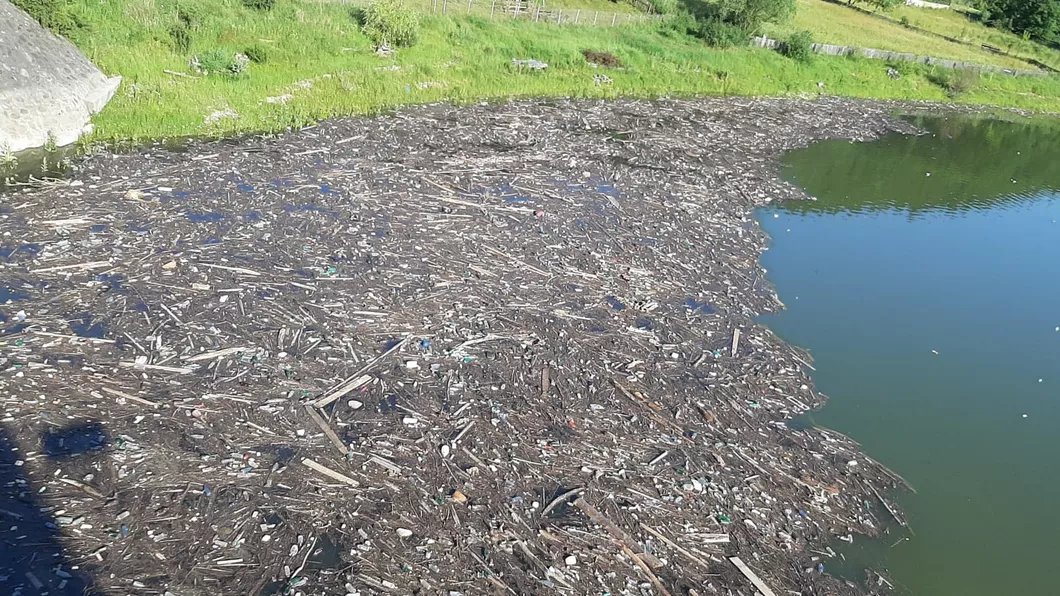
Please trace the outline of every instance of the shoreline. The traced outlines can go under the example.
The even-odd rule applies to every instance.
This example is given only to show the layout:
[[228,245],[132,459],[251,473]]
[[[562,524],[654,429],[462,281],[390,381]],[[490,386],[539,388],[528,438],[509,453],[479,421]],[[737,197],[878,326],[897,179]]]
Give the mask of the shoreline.
[[[364,593],[599,593],[647,583],[671,592],[753,589],[728,557],[737,556],[775,591],[815,589],[820,594],[857,594],[844,581],[809,570],[831,537],[880,531],[888,513],[863,508],[900,483],[849,440],[818,429],[790,430],[783,421],[823,405],[804,367],[805,354],[753,320],[780,305],[758,262],[768,243],[752,212],[770,202],[805,198],[776,175],[779,155],[824,137],[867,141],[889,132],[916,132],[890,114],[900,109],[979,111],[932,104],[727,98],[684,101],[533,101],[483,106],[422,105],[387,116],[339,120],[266,139],[196,143],[180,154],[157,149],[95,155],[78,165],[68,184],[0,195],[0,219],[19,250],[6,254],[0,278],[15,302],[0,306],[0,354],[11,367],[0,379],[9,436],[21,447],[32,489],[47,488],[40,501],[82,521],[63,530],[67,559],[87,558],[97,590],[118,593],[151,579],[159,593],[202,594],[289,586],[307,594],[357,589]],[[108,445],[65,461],[32,455],[42,434],[69,423],[101,423]]]

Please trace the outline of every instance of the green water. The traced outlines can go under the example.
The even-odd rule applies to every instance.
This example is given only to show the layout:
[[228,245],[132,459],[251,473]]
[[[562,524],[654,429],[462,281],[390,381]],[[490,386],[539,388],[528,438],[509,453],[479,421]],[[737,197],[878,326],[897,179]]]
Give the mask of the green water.
[[814,381],[832,399],[812,420],[853,436],[870,454],[904,476],[918,492],[897,497],[916,535],[904,542],[896,532],[875,541],[861,538],[843,549],[847,562],[829,561],[825,568],[846,574],[870,566],[885,569],[909,593],[922,596],[1060,595],[1060,581],[1055,576],[1060,522],[1060,278],[1060,126],[956,119],[920,122],[934,134],[920,137],[890,136],[874,143],[824,142],[785,157],[784,175],[820,200],[763,210],[758,214],[773,243],[762,261],[788,310],[762,319],[782,337],[811,351],[815,359]]

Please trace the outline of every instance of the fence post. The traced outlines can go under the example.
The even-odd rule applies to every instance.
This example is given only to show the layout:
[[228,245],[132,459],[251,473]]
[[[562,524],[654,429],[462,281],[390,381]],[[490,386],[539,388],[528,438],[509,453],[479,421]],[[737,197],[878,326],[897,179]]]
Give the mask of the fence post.
[[515,8],[513,16],[513,18],[518,18],[519,10],[520,10],[521,2],[520,0],[516,0],[515,4]]
[[443,0],[442,9],[442,13],[443,15],[446,14],[447,4],[447,0]]
[[598,23],[597,22],[599,15],[599,11],[596,11],[596,12],[594,16],[593,24],[594,26]]
[[468,0],[467,10],[467,14],[470,14],[472,5],[472,0]]
[[494,14],[496,2],[496,0],[492,0],[491,8],[490,13],[490,17],[491,21],[494,17]]
[[581,9],[579,9],[576,11],[576,15],[574,23],[575,24],[577,25],[579,21]]
[[438,12],[437,11],[437,0],[433,0],[432,5],[432,13]]
[[539,4],[536,6],[535,22],[539,22],[541,9],[543,5],[543,2]]
[[617,17],[617,13],[614,13],[613,15],[611,27],[615,26]]

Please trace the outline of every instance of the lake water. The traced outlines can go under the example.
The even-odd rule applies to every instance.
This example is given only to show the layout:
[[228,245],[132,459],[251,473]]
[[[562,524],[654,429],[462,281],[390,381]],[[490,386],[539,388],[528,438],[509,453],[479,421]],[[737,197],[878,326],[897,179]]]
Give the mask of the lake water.
[[883,567],[907,592],[919,596],[1054,595],[1060,593],[1055,573],[1060,522],[1060,126],[980,120],[920,120],[934,134],[918,137],[893,135],[872,143],[823,142],[785,157],[784,175],[820,200],[761,210],[758,217],[773,240],[762,261],[788,310],[761,320],[787,340],[811,350],[815,360],[814,382],[832,401],[811,420],[857,439],[868,453],[905,477],[917,492],[897,496],[915,534],[904,541],[896,530],[876,541],[857,537],[852,547],[839,542],[848,561],[825,563],[834,572],[850,575],[868,566]]

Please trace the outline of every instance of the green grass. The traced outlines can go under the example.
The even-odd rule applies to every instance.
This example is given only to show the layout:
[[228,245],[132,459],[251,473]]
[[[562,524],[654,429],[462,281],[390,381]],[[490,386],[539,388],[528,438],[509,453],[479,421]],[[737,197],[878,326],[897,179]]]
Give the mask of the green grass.
[[[765,33],[771,37],[782,39],[799,30],[810,30],[815,41],[837,45],[856,46],[918,54],[974,63],[1025,69],[1031,68],[1026,62],[1010,57],[998,55],[979,48],[955,43],[892,23],[841,5],[821,0],[798,0],[798,10],[793,20],[785,24],[767,26]],[[901,12],[917,10],[915,14],[951,12],[943,10],[902,8]],[[988,27],[965,20],[969,25],[990,31]]]
[[[425,17],[419,43],[388,58],[378,56],[345,7],[280,0],[272,12],[249,11],[237,0],[202,0],[201,24],[194,30],[189,55],[175,53],[168,30],[177,20],[176,0],[76,0],[79,17],[90,26],[72,38],[105,72],[125,77],[117,95],[95,119],[95,131],[87,141],[138,142],[165,137],[216,136],[273,131],[306,125],[324,118],[378,112],[403,105],[440,101],[464,102],[525,97],[643,97],[713,95],[816,95],[820,93],[873,98],[947,100],[944,89],[930,81],[928,68],[902,63],[903,77],[896,82],[887,77],[885,62],[821,56],[811,64],[799,64],[772,51],[754,49],[712,50],[696,40],[658,24],[615,27],[551,26],[508,20],[489,21],[483,18]],[[977,87],[956,101],[1060,112],[1060,77],[1026,78],[985,74]],[[268,60],[237,77],[197,77],[172,75],[164,71],[191,74],[189,56],[216,48],[235,53],[253,44],[267,49]],[[607,71],[614,84],[597,86],[593,77],[601,71],[589,66],[580,53],[584,49],[612,52],[627,68]],[[535,58],[551,65],[545,72],[516,71],[510,67],[511,58]],[[237,116],[210,119],[211,113]]]
[[987,44],[1003,50],[1013,55],[1035,59],[1056,69],[1060,69],[1060,51],[996,28],[988,27],[974,20],[970,14],[961,10],[928,10],[902,6],[887,16],[897,19],[905,17],[911,25],[973,44]]

